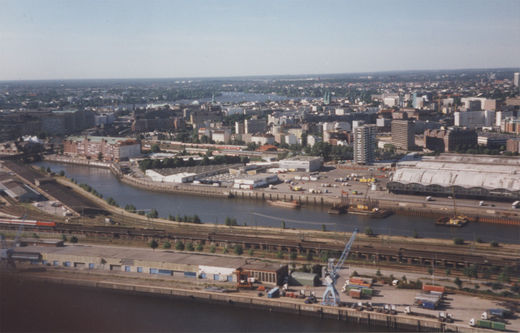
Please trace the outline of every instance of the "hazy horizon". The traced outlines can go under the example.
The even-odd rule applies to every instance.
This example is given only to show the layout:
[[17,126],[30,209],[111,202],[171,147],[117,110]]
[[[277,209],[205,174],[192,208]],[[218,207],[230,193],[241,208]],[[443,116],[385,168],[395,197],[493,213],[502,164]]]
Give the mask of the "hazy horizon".
[[0,80],[0,82],[12,82],[35,81],[66,81],[113,80],[206,80],[230,79],[234,80],[260,78],[301,78],[303,79],[315,76],[316,77],[344,76],[361,75],[379,75],[395,73],[412,73],[431,72],[486,71],[519,71],[520,67],[499,67],[495,68],[463,68],[441,69],[419,69],[409,70],[405,69],[401,70],[386,70],[367,72],[354,72],[332,73],[313,73],[291,74],[272,74],[250,75],[222,76],[202,76],[180,77],[126,77],[128,78],[117,77],[79,78],[63,78],[41,79],[22,79]]
[[485,1],[481,0],[438,1],[412,0],[330,1],[256,1],[246,2],[226,0],[218,1],[140,1],[132,0],[74,1],[0,0],[3,9],[0,13],[0,81],[41,80],[231,78],[265,76],[299,76],[414,71],[462,70],[520,67],[520,0]]

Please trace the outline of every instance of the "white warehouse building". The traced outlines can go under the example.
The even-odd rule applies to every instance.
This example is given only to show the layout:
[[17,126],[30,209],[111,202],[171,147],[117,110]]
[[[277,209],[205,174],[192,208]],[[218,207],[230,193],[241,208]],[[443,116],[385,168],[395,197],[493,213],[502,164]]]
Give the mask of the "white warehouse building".
[[236,188],[247,189],[251,189],[260,187],[264,187],[271,184],[278,182],[280,180],[276,174],[258,174],[256,175],[252,175],[239,178],[235,178],[233,187]]
[[279,164],[280,168],[291,170],[291,169],[295,170],[300,171],[312,172],[320,169],[323,163],[322,157],[316,156],[293,156],[295,157],[288,158],[280,161]]

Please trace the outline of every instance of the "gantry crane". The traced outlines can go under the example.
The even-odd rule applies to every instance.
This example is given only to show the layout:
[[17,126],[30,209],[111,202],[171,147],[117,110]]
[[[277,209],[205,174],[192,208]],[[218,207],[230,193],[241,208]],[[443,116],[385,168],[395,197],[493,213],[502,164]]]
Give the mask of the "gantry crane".
[[327,273],[325,277],[325,281],[327,285],[326,289],[323,295],[322,301],[322,305],[338,306],[340,302],[340,297],[335,285],[339,276],[339,271],[348,256],[349,252],[358,232],[357,227],[352,234],[350,239],[346,245],[336,265],[334,265],[334,259],[329,259]]

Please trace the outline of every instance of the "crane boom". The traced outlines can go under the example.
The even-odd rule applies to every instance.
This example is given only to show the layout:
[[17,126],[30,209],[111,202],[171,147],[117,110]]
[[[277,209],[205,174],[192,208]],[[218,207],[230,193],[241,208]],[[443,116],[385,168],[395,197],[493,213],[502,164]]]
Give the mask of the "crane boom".
[[339,294],[335,287],[336,282],[338,277],[338,273],[340,269],[343,265],[350,251],[352,245],[355,239],[358,232],[357,227],[352,234],[350,239],[347,243],[336,265],[333,265],[333,259],[329,260],[328,274],[325,278],[327,285],[326,289],[323,295],[322,302],[323,305],[335,306],[339,306],[340,299]]
[[337,263],[334,267],[332,273],[335,277],[339,270],[343,265],[350,251],[352,245],[356,237],[358,231],[356,227],[350,239],[346,245],[342,254]]

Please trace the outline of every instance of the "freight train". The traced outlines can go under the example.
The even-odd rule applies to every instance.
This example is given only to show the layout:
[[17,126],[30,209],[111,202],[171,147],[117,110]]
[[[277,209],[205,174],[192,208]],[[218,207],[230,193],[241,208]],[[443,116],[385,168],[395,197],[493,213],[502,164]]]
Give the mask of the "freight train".
[[0,219],[0,225],[5,225],[5,224],[9,225],[13,225],[34,226],[42,226],[55,227],[57,223],[53,222],[47,222],[32,220],[9,219]]

